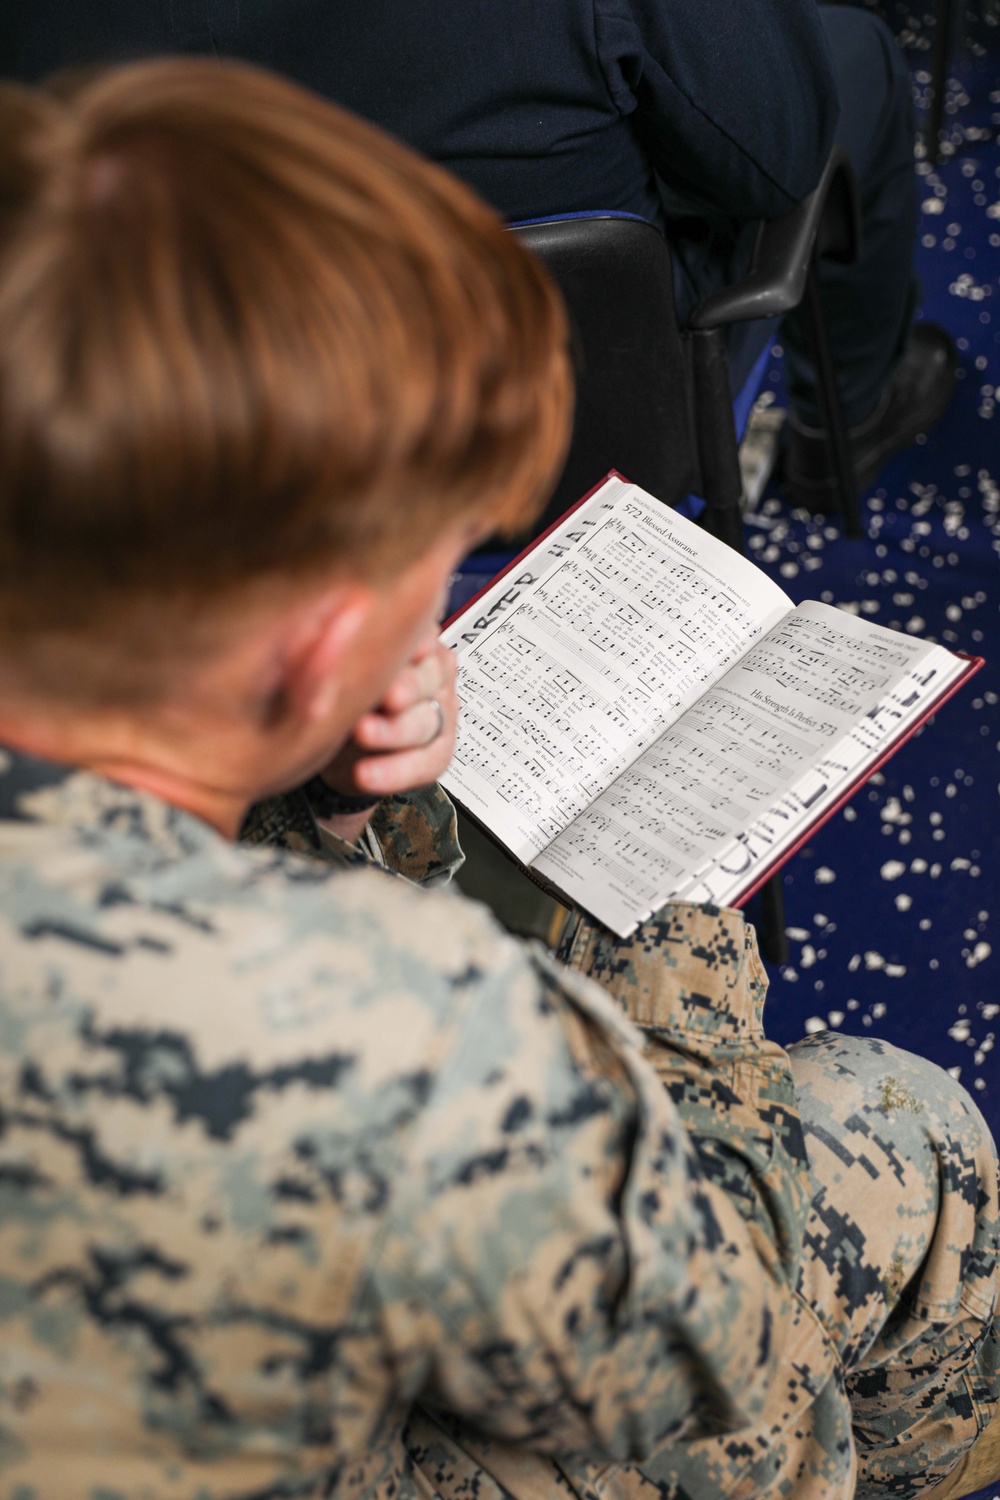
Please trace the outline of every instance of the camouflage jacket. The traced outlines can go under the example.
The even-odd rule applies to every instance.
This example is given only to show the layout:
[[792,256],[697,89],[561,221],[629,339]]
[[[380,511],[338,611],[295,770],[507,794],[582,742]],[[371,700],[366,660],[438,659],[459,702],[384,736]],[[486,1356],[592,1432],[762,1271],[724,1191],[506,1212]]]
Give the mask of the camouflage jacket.
[[732,1455],[732,1433],[767,1430],[776,1393],[792,1370],[799,1408],[827,1383],[836,1358],[819,1321],[793,1292],[811,1187],[786,1056],[761,1034],[764,983],[751,933],[737,913],[673,906],[624,944],[579,919],[565,941],[564,965],[505,936],[483,908],[437,888],[460,858],[449,803],[439,791],[383,803],[360,849],[320,834],[301,795],[256,810],[240,847],[155,797],[21,755],[0,751],[0,1497],[4,1500],[210,1500],[329,1495],[402,1499],[448,1493],[503,1493],[483,1480],[465,1488],[423,1432],[457,1431],[529,1464],[554,1454],[591,1494],[610,1466],[720,1444]]

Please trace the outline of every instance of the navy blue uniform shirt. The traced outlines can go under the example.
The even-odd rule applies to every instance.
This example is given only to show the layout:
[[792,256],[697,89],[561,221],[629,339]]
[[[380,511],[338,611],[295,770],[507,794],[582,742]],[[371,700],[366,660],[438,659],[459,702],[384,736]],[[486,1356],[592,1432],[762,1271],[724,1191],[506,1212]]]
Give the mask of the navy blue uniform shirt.
[[585,208],[635,211],[664,226],[668,216],[705,209],[740,218],[777,217],[789,209],[815,186],[832,143],[839,105],[816,0],[357,0],[89,0],[4,0],[0,22],[0,65],[6,74],[33,82],[62,66],[173,52],[237,56],[276,69],[375,122],[455,171],[513,220]]

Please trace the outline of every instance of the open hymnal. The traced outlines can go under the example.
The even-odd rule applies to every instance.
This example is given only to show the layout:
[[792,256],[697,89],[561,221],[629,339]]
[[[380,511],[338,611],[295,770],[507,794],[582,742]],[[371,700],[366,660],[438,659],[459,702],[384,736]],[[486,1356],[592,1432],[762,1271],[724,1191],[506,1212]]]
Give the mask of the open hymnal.
[[981,663],[818,603],[796,606],[758,567],[621,477],[613,474],[447,624],[441,638],[458,652],[460,712],[456,754],[443,783],[451,795],[538,879],[624,937],[669,898],[738,905]]

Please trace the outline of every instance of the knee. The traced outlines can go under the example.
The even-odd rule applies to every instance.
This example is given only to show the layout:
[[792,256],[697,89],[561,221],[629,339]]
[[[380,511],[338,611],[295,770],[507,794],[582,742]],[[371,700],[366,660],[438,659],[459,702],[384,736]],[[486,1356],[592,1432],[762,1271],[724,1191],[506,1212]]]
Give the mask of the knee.
[[950,1117],[971,1112],[980,1122],[982,1118],[968,1091],[936,1063],[879,1038],[845,1035],[827,1031],[804,1038],[789,1049],[797,1087],[801,1079],[804,1088],[838,1088],[851,1094],[857,1104],[887,1113],[902,1111],[919,1117],[927,1113]]
[[985,1121],[965,1089],[938,1066],[881,1040],[821,1033],[789,1049],[822,1226],[835,1210],[864,1237],[869,1226],[904,1274],[908,1304],[923,1322],[958,1320],[973,1328],[986,1328],[994,1315],[1000,1290],[1000,1209],[996,1149]]
[[877,49],[878,55],[887,77],[895,84],[903,84],[909,99],[911,90],[911,82],[908,66],[902,50],[889,26],[882,18],[869,11],[856,11],[854,13],[860,23],[866,23],[867,34],[864,45],[873,50]]
[[912,88],[905,59],[889,27],[871,12],[850,5],[821,7],[837,83],[841,109],[837,140],[848,148],[864,192],[869,176],[881,181],[888,167],[912,176],[914,130]]
[[820,5],[820,11],[838,78],[852,80],[857,84],[862,78],[869,84],[880,73],[891,88],[904,83],[908,97],[910,89],[909,74],[905,58],[890,28],[880,16],[852,5]]
[[976,1198],[982,1189],[993,1203],[992,1215],[997,1213],[997,1151],[986,1122],[965,1087],[936,1064],[878,1038],[855,1037],[824,1032],[798,1042],[788,1051],[806,1135],[814,1123],[819,1129],[847,1130],[861,1137],[893,1143],[892,1149],[917,1161],[931,1162],[953,1188]]

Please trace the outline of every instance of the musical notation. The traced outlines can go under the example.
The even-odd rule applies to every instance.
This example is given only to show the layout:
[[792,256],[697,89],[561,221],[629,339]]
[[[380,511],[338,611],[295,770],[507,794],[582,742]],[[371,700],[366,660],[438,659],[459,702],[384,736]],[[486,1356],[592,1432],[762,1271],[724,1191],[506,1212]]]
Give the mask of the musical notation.
[[[852,640],[827,617],[817,619],[807,605],[776,627],[676,721],[536,859],[536,867],[582,903],[608,901],[599,894],[600,881],[610,888],[613,906],[604,905],[605,917],[623,932],[672,896],[724,901],[748,885],[753,867],[789,845],[866,763],[871,765],[886,743],[937,689],[941,667],[930,660],[935,650],[919,642],[874,640],[857,665],[845,657]],[[844,667],[852,669],[848,692],[843,690]],[[899,660],[910,666],[901,676]]]
[[748,670],[758,673],[821,704],[854,714],[861,711],[864,701],[885,690],[901,669],[905,670],[910,664],[910,654],[895,645],[874,640],[862,641],[815,619],[792,617],[774,630],[744,657],[743,664]]
[[[522,588],[499,585],[496,601],[486,595],[475,607],[476,629],[455,632],[459,663],[459,694],[462,705],[455,760],[448,781],[460,797],[475,793],[477,812],[495,804],[521,858],[538,851],[629,764],[763,632],[775,589],[764,598],[743,596],[724,570],[717,576],[690,563],[671,532],[678,525],[661,506],[628,500],[598,507],[578,521],[572,536],[556,537],[546,550],[551,564],[543,570],[532,560]],[[734,571],[747,566],[733,557]]]

